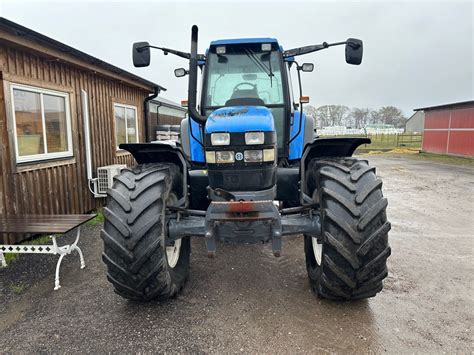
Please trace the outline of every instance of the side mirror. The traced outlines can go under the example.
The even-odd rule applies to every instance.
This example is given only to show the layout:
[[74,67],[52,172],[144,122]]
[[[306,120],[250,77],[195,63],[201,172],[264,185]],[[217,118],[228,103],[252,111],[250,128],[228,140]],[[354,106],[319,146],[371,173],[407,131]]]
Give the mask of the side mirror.
[[174,73],[176,77],[182,77],[188,74],[188,71],[183,68],[179,68],[174,70]]
[[349,38],[346,42],[345,53],[346,63],[350,64],[357,65],[361,64],[363,53],[363,43],[361,40],[353,38]]
[[150,52],[149,43],[147,42],[136,42],[135,44],[134,42],[132,49],[132,53],[133,63],[135,67],[144,67],[149,66],[150,62]]
[[305,63],[301,65],[301,70],[304,72],[312,72],[314,69],[314,64],[312,63]]

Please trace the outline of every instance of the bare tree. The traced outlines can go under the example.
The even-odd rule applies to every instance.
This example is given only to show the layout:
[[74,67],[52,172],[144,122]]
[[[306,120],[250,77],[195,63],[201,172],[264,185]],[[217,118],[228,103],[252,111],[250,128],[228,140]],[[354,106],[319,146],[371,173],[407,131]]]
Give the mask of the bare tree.
[[320,127],[335,126],[346,125],[350,110],[348,107],[340,105],[325,105],[317,108],[316,111],[316,117],[318,124],[317,126]]
[[362,128],[366,126],[369,122],[370,118],[370,110],[367,108],[361,108],[354,107],[351,111],[350,115],[352,118],[353,123],[355,128]]
[[329,107],[330,106],[326,105],[325,106],[321,106],[316,109],[316,113],[317,127],[320,128],[325,127],[331,125],[330,122],[330,112]]
[[406,121],[406,117],[403,114],[401,110],[396,107],[392,106],[384,106],[378,110],[381,122],[380,123],[393,125],[397,127],[404,127]]
[[314,122],[314,126],[317,127],[318,127],[317,113],[317,109],[313,106],[307,104],[303,106],[303,108],[305,115],[312,118]]
[[347,106],[337,105],[330,105],[329,108],[331,125],[334,126],[340,126],[345,125],[347,116],[350,110]]
[[381,121],[381,117],[378,111],[374,110],[373,109],[370,113],[370,118],[369,122],[373,124],[378,124],[382,123]]
[[398,128],[404,127],[407,119],[399,108],[392,106],[384,106],[377,110],[373,110],[369,108],[361,108],[355,107],[349,110],[349,107],[341,105],[324,105],[316,108],[310,105],[306,105],[304,108],[306,114],[315,120],[315,127],[319,128],[331,126],[348,126],[358,128],[362,128],[369,124],[386,124],[393,125]]

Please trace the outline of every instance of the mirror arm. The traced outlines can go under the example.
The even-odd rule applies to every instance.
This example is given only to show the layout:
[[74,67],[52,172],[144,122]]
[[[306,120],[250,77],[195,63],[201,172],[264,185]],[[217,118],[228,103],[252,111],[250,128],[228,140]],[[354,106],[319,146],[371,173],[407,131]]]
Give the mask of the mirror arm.
[[[148,46],[144,46],[137,48],[137,51],[141,52],[140,51],[146,48],[150,48],[162,50],[165,55],[169,53],[173,54],[179,57],[186,59],[190,59],[191,56],[190,53],[183,52],[176,50],[168,48],[149,45]],[[199,61],[200,60],[204,60],[206,59],[205,55],[200,54],[197,56]]]
[[302,55],[314,52],[328,48],[333,46],[342,45],[349,43],[350,42],[345,41],[344,42],[340,42],[330,43],[324,42],[321,44],[317,45],[313,45],[302,47],[291,49],[283,52],[283,58],[292,57],[300,55]]

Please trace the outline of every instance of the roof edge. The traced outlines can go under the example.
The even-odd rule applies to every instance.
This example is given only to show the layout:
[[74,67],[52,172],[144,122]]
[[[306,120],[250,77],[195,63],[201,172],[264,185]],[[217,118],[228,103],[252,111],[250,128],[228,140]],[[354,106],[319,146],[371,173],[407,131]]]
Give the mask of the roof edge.
[[210,43],[210,46],[224,45],[237,44],[261,43],[278,43],[277,39],[273,38],[262,37],[260,38],[245,38],[231,39],[227,39],[215,40]]
[[[36,41],[45,46],[49,46],[49,47],[76,58],[89,64],[95,65],[113,74],[122,76],[132,81],[136,81],[149,88],[152,89],[156,87],[161,91],[166,91],[166,89],[160,85],[152,82],[137,75],[115,66],[100,59],[72,47],[47,36],[23,26],[19,24],[0,16],[0,26],[9,29],[17,36]],[[22,46],[26,46],[21,43],[16,43]]]
[[470,105],[474,105],[474,100],[469,100],[467,101],[462,101],[450,103],[424,107],[414,109],[413,111],[432,110],[442,108],[446,108],[448,107],[461,105],[463,106]]

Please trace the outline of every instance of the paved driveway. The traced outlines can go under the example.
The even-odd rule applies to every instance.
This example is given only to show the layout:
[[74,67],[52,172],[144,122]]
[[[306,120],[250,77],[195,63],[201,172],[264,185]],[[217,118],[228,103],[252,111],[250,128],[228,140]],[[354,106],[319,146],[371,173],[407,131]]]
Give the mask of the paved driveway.
[[294,237],[285,243],[282,258],[274,258],[269,247],[262,245],[220,245],[215,260],[207,259],[203,241],[194,240],[191,264],[191,278],[184,291],[177,299],[161,304],[156,303],[140,304],[128,302],[115,295],[105,278],[105,270],[100,258],[102,246],[99,236],[100,226],[87,226],[83,241],[88,268],[78,270],[78,260],[70,255],[63,262],[61,291],[52,291],[55,258],[47,256],[25,256],[0,273],[0,352],[18,351],[79,352],[129,352],[148,351],[205,353],[212,352],[292,353],[297,352],[469,352],[473,350],[473,259],[474,169],[385,156],[367,156],[384,180],[384,191],[389,201],[388,214],[393,226],[389,236],[393,254],[389,259],[389,275],[383,292],[373,299],[349,303],[338,303],[317,299],[309,289],[305,269],[302,238]]

